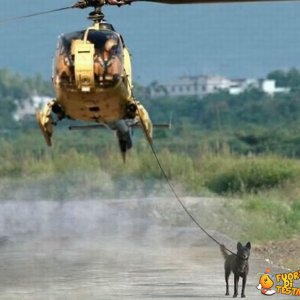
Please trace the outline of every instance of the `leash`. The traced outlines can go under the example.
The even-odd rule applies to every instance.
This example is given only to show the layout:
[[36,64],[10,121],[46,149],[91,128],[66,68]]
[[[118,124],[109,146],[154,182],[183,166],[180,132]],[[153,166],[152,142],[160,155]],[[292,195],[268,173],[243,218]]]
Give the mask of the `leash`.
[[154,147],[153,141],[151,141],[147,135],[147,132],[146,127],[143,121],[142,122],[140,111],[136,99],[134,98],[135,103],[137,107],[138,114],[142,128],[147,138],[146,137],[147,140],[153,155],[159,167],[164,178],[175,198],[185,212],[198,228],[203,232],[213,241],[218,245],[223,248],[227,251],[235,256],[237,256],[238,255],[229,249],[215,238],[198,222],[185,205],[176,191],[172,184],[161,163],[156,151]]

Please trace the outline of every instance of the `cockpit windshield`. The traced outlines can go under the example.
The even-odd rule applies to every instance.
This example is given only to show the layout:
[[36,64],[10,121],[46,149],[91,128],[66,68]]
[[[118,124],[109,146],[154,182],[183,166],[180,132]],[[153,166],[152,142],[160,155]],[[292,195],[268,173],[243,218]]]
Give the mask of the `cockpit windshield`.
[[[105,49],[105,45],[107,41],[113,41],[115,42],[114,49],[116,55],[121,53],[120,37],[114,32],[107,30],[90,30],[87,35],[87,39],[90,43],[94,44],[95,50],[96,52],[100,53],[104,51]],[[78,39],[83,40],[85,32],[86,31],[76,31],[78,32],[74,32],[67,34],[61,35],[59,38],[58,49],[60,53],[61,54],[66,53],[70,53],[71,49],[72,41]]]
[[[77,62],[80,61],[80,56],[84,51],[76,51],[74,45],[85,43],[89,45],[93,48],[91,54],[90,71],[94,73],[94,81],[96,85],[105,85],[106,83],[113,84],[118,82],[122,75],[123,70],[122,47],[122,42],[119,35],[115,32],[110,30],[101,30],[89,29],[86,31],[79,31],[66,34],[60,36],[58,41],[57,54],[55,65],[54,76],[59,76],[59,79],[67,79],[69,82],[73,80],[73,81],[82,76],[76,76],[76,73],[83,65]],[[80,66],[76,69],[76,62]],[[82,59],[81,61],[86,61],[86,59]]]

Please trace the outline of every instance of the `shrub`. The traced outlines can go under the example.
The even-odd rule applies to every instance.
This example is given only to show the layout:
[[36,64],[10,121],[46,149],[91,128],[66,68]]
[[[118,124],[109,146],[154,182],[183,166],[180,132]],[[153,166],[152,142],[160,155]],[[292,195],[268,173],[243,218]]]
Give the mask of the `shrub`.
[[279,186],[285,183],[286,181],[294,179],[299,170],[295,167],[289,159],[282,159],[275,157],[258,157],[256,158],[243,158],[235,161],[231,167],[225,170],[220,169],[216,171],[216,173],[207,180],[206,184],[209,189],[217,193],[254,192],[256,192],[262,189],[266,189]]

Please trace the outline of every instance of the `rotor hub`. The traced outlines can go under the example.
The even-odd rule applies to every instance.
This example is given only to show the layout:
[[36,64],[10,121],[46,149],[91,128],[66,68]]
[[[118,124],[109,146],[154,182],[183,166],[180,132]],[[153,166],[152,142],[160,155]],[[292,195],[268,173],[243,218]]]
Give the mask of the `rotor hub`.
[[74,4],[73,7],[74,8],[78,8],[83,9],[89,7],[101,8],[102,6],[107,5],[113,5],[120,6],[128,4],[131,4],[132,0],[80,0]]
[[104,19],[105,16],[104,15],[102,11],[101,12],[101,7],[95,7],[95,10],[90,13],[88,17],[88,19],[93,21],[95,23],[101,23]]

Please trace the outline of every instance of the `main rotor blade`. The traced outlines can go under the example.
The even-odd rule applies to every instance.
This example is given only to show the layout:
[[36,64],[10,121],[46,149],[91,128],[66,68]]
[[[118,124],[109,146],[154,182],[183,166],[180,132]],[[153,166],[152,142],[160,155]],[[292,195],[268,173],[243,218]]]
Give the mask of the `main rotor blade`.
[[14,21],[24,19],[47,14],[61,11],[73,8],[73,6],[69,6],[71,7],[65,7],[57,9],[56,9],[45,11],[22,16],[9,18],[0,20],[0,24]]
[[130,0],[133,2],[150,2],[168,4],[197,4],[197,3],[201,4],[226,3],[240,3],[259,2],[295,2],[295,1],[299,2],[299,0]]

